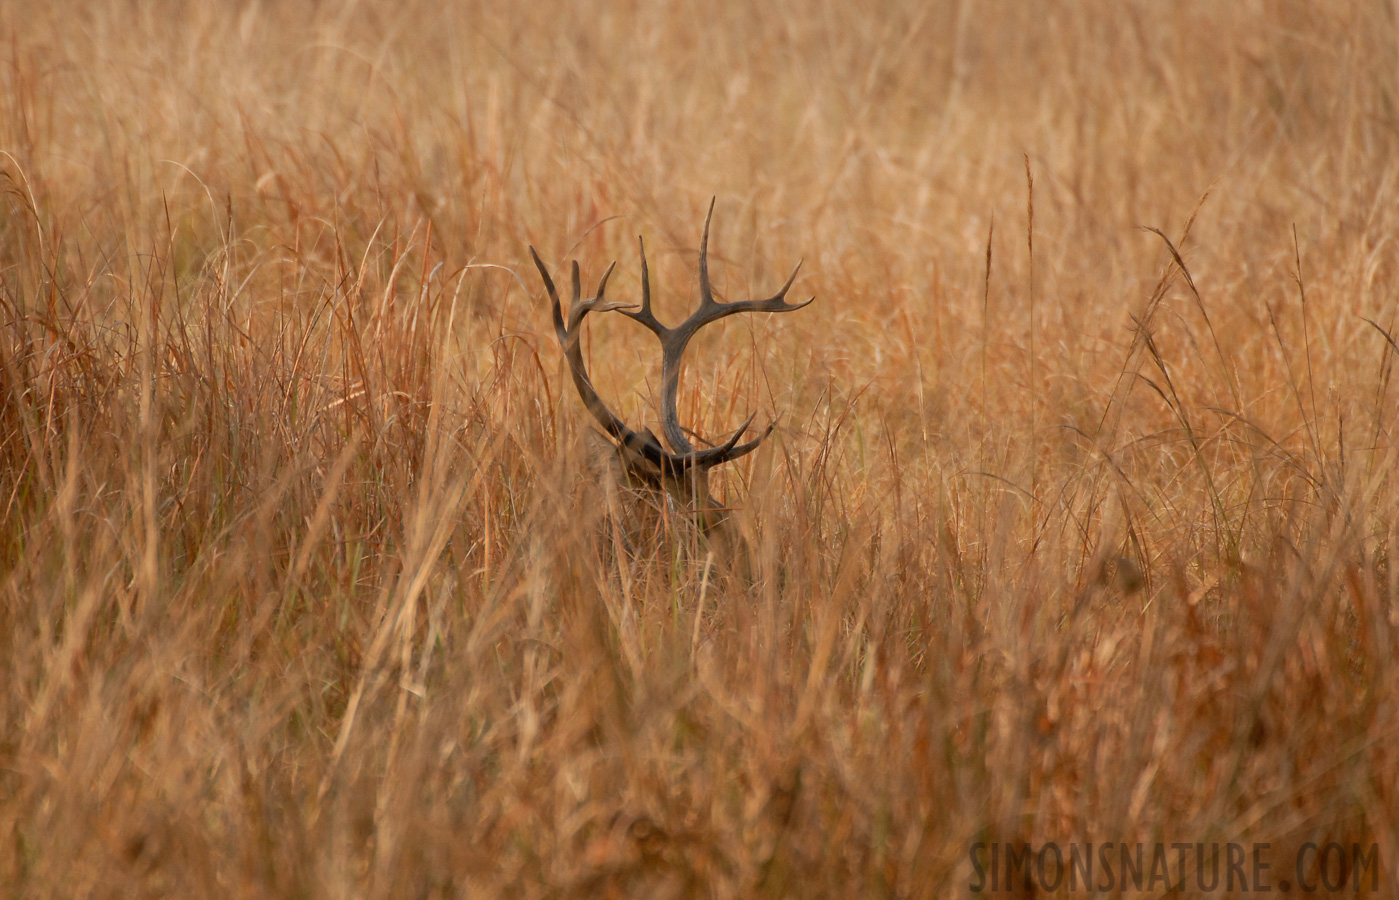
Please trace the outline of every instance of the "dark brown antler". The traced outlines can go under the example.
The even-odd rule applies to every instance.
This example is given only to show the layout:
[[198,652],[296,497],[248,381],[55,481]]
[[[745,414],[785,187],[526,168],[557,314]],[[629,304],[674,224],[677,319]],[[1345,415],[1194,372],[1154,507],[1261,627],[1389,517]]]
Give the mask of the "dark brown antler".
[[[762,300],[721,302],[714,299],[708,273],[707,252],[710,225],[714,204],[712,200],[704,224],[699,260],[700,304],[684,322],[672,328],[661,324],[652,312],[648,267],[641,242],[642,297],[640,306],[605,300],[605,289],[616,262],[603,273],[595,297],[582,301],[578,262],[572,263],[572,300],[567,323],[553,281],[533,247],[529,249],[551,300],[556,335],[568,361],[574,384],[588,409],[606,431],[636,462],[642,461],[653,471],[644,474],[672,482],[687,480],[695,498],[715,505],[708,495],[705,475],[710,468],[751,453],[772,430],[772,424],[753,440],[737,443],[752,423],[753,415],[722,444],[701,451],[692,446],[678,420],[677,399],[680,363],[688,342],[702,327],[732,314],[743,312],[788,312],[800,309],[815,299],[791,305],[784,300],[800,269],[800,261],[775,296]],[[650,429],[637,433],[624,424],[599,398],[584,365],[579,339],[583,320],[591,312],[617,310],[652,331],[662,344],[662,431],[671,450],[665,449]]]

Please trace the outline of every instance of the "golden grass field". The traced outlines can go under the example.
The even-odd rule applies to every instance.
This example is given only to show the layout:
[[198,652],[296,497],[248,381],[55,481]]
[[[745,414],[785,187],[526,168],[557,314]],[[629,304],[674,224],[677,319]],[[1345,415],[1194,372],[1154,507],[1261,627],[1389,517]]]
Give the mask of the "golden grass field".
[[[966,897],[976,882],[973,844],[1270,844],[1274,894],[1307,844],[1363,848],[1366,864],[1326,873],[1337,895],[1399,896],[1399,478],[1399,343],[1399,6],[1379,2],[767,3],[14,2],[0,6],[0,891],[6,897]],[[589,286],[617,259],[609,296],[635,300],[644,236],[662,318],[675,322],[694,303],[699,227],[714,196],[714,285],[728,300],[766,296],[805,258],[792,298],[817,302],[791,315],[733,317],[696,340],[680,388],[681,419],[705,436],[778,419],[760,451],[714,474],[746,559],[716,551],[677,505],[610,502],[589,455],[596,427],[572,388],[528,246],[562,279],[576,258]],[[659,356],[653,337],[618,315],[590,317],[585,352],[602,396],[636,428],[657,425]]]

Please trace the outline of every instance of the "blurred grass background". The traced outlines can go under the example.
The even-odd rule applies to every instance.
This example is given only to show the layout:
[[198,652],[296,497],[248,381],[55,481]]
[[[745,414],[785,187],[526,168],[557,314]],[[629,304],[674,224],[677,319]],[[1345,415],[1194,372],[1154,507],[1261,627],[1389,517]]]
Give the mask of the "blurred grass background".
[[[1281,862],[1307,841],[1379,847],[1379,897],[1399,889],[1399,707],[1392,680],[1399,640],[1394,362],[1399,311],[1399,6],[1381,2],[749,3],[151,3],[14,1],[0,8],[0,839],[0,878],[15,896],[948,896],[972,883],[972,841],[1269,842]],[[669,515],[609,521],[585,459],[590,420],[572,391],[525,248],[533,243],[557,276],[577,257],[590,284],[617,258],[612,292],[637,295],[637,234],[646,237],[661,317],[677,321],[693,300],[698,229],[713,195],[715,287],[730,300],[766,295],[805,257],[795,294],[818,302],[792,316],[734,318],[695,341],[681,389],[682,421],[716,436],[753,411],[780,424],[763,449],[720,477],[755,564],[742,578]],[[635,427],[656,424],[659,360],[651,337],[618,316],[589,320],[588,361],[601,393]],[[627,553],[604,539],[619,524],[645,539]]]

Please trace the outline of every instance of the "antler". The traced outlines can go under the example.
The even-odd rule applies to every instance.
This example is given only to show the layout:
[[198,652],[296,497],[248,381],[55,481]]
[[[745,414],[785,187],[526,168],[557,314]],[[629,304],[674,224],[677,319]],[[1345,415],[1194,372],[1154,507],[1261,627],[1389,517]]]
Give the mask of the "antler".
[[[800,261],[777,293],[764,300],[721,302],[714,299],[708,271],[707,248],[714,203],[712,199],[704,224],[699,260],[700,305],[688,318],[674,328],[663,325],[652,312],[648,265],[640,238],[642,295],[640,306],[605,300],[606,285],[616,262],[604,272],[594,298],[582,301],[578,262],[572,262],[572,300],[566,324],[558,295],[549,273],[532,246],[530,251],[551,300],[555,333],[570,365],[573,381],[588,410],[615,441],[656,468],[662,478],[673,479],[705,473],[708,469],[751,453],[774,428],[772,423],[759,436],[742,444],[738,443],[753,421],[753,414],[723,444],[699,451],[690,442],[678,421],[677,398],[681,358],[690,340],[703,327],[732,314],[744,312],[790,312],[807,306],[815,297],[798,304],[784,301],[801,267]],[[666,450],[649,428],[639,433],[626,426],[599,398],[584,365],[579,339],[584,318],[593,311],[618,311],[654,333],[662,345],[662,431],[671,449]]]

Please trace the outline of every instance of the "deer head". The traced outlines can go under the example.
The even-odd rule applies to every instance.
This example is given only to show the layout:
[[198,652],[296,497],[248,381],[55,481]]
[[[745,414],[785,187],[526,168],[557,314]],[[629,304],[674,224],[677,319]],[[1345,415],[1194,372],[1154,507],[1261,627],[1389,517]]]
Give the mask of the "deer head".
[[[555,333],[570,367],[573,382],[586,407],[618,447],[628,470],[645,482],[665,488],[697,511],[701,530],[708,531],[721,520],[723,511],[708,491],[708,470],[752,452],[773,429],[775,422],[749,441],[738,443],[753,422],[752,415],[722,443],[697,450],[678,421],[677,397],[681,360],[688,343],[701,328],[732,314],[747,312],[790,312],[808,305],[814,298],[795,304],[784,300],[800,269],[800,261],[780,289],[768,299],[724,302],[714,299],[708,273],[707,252],[710,225],[714,204],[712,200],[704,224],[699,255],[699,306],[687,319],[672,328],[662,324],[652,313],[649,274],[643,243],[639,240],[641,252],[641,305],[605,300],[606,284],[615,266],[614,261],[602,275],[593,298],[582,300],[578,262],[572,263],[572,299],[566,321],[558,294],[548,271],[531,245],[530,251],[551,300]],[[582,323],[590,312],[617,311],[646,327],[659,339],[662,351],[662,430],[668,449],[648,427],[637,433],[616,416],[599,397],[587,373],[580,345]]]

